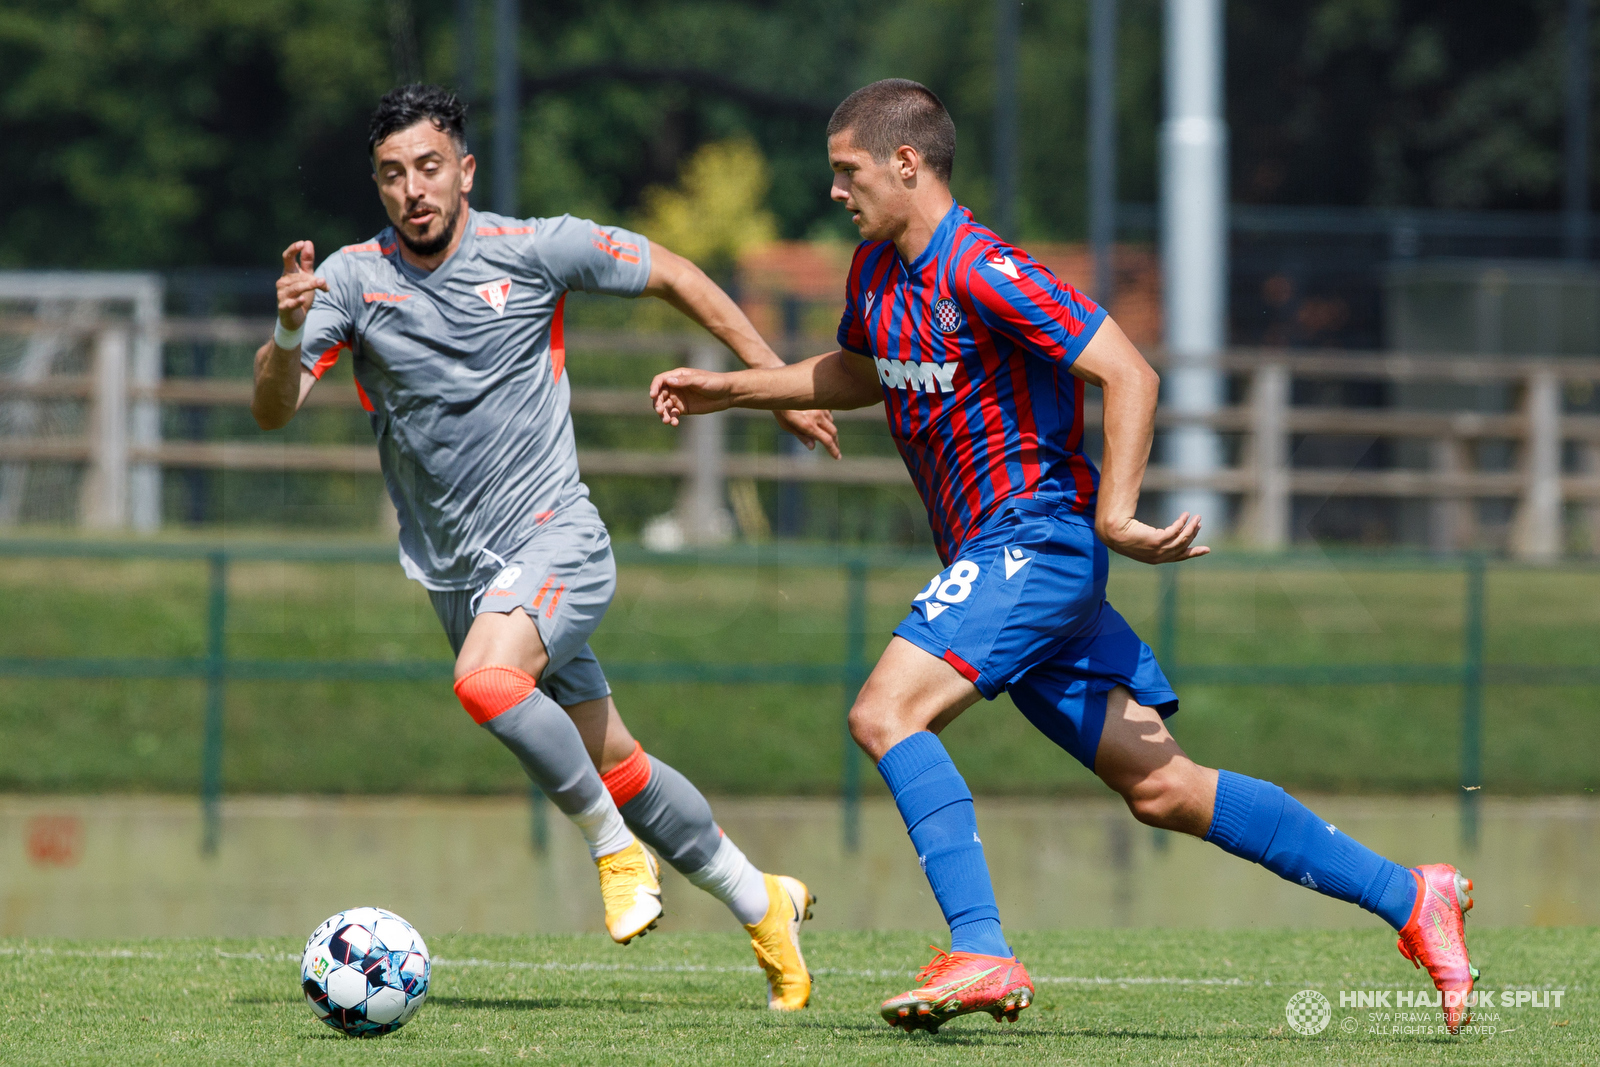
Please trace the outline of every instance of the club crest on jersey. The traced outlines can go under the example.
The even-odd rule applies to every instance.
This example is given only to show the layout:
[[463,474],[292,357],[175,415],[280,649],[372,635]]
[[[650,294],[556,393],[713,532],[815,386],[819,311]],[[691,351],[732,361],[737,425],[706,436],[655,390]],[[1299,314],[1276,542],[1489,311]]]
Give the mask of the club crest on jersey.
[[503,315],[507,302],[512,283],[509,277],[479,285],[475,290],[477,294],[485,300],[497,315]]
[[934,305],[934,325],[943,334],[953,334],[963,325],[964,317],[958,304],[950,298],[941,298]]

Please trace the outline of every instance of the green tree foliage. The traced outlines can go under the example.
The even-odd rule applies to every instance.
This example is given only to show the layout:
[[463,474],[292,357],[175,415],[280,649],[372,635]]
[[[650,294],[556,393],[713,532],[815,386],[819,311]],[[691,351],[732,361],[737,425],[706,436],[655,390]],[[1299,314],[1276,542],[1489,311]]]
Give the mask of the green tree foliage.
[[355,182],[341,175],[350,160],[360,163],[365,109],[390,80],[386,37],[373,33],[373,6],[361,0],[9,0],[0,11],[0,63],[8,73],[0,92],[6,168],[13,177],[0,240],[0,261],[9,265],[137,267],[261,261],[292,231],[329,241],[348,232]]
[[[412,24],[423,78],[460,84],[455,5],[386,0],[9,0],[0,10],[0,111],[9,197],[0,236],[0,266],[270,265],[287,239],[308,235],[325,248],[371,235],[384,221],[369,181],[364,135],[371,104],[411,62],[395,26]],[[645,209],[646,189],[672,186],[698,146],[743,138],[756,145],[770,167],[769,209],[782,236],[854,236],[843,212],[829,202],[821,131],[830,107],[864,81],[891,74],[923,79],[948,102],[960,128],[955,189],[982,217],[990,210],[995,0],[762,0],[556,0],[524,7],[520,54],[525,83],[521,210],[629,218]],[[1228,99],[1235,198],[1256,202],[1551,208],[1559,201],[1563,0],[1531,0],[1512,9],[1482,0],[1230,0]],[[1085,2],[1054,0],[1023,6],[1020,68],[1022,239],[1072,239],[1084,232]],[[1154,200],[1161,93],[1161,0],[1122,0],[1120,48],[1120,197]],[[491,125],[492,4],[479,2],[472,144],[485,157]]]
[[685,256],[713,275],[728,275],[742,252],[771,242],[777,236],[775,220],[763,206],[769,182],[766,162],[754,144],[745,138],[705,144],[693,153],[683,168],[680,181],[675,188],[652,187],[644,191],[644,212],[635,224],[641,233]]
[[1562,186],[1566,0],[1531,0],[1510,6],[1473,0],[1278,0],[1229,4],[1229,103],[1236,198],[1247,201],[1481,208],[1555,209],[1559,205]]

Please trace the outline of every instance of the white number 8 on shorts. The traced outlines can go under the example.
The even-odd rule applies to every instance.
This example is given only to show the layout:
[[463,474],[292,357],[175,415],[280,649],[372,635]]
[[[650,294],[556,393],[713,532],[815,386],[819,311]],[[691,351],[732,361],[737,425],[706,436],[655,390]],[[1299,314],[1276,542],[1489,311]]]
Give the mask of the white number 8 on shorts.
[[973,583],[977,580],[981,570],[978,565],[968,560],[962,560],[949,569],[948,578],[941,582],[942,575],[935,575],[926,588],[914,597],[914,601],[921,602],[935,595],[939,601],[951,604],[960,603],[970,595]]
[[522,573],[522,567],[513,566],[505,569],[495,578],[492,584],[496,589],[509,589],[520,577]]

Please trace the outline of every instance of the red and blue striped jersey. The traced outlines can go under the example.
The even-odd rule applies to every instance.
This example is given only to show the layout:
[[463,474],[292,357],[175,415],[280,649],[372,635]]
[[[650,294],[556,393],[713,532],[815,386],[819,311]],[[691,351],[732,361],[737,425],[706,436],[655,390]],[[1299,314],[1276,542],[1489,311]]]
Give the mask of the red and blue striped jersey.
[[884,394],[890,430],[927,509],[939,554],[949,564],[967,537],[1011,497],[1057,500],[1068,510],[1092,517],[1099,473],[1082,451],[1084,383],[1068,370],[1104,320],[1105,311],[1022,252],[974,222],[968,209],[953,204],[927,247],[910,265],[903,262],[892,241],[866,242],[857,248],[848,277],[846,305],[837,336],[842,348],[874,358]]

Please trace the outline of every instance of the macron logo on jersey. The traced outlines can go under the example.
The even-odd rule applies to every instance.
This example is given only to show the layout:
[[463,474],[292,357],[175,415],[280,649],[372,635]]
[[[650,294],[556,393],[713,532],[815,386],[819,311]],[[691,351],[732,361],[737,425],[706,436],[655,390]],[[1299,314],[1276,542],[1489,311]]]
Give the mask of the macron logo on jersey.
[[929,361],[917,363],[879,358],[875,360],[879,381],[889,387],[930,393],[951,393],[955,391],[954,378],[960,365],[957,361],[942,363]]
[[1014,281],[1020,280],[1020,272],[1010,256],[993,256],[986,261],[986,265],[995,269]]
[[478,286],[474,291],[487,302],[497,315],[503,315],[507,302],[512,282],[510,278],[505,278]]

